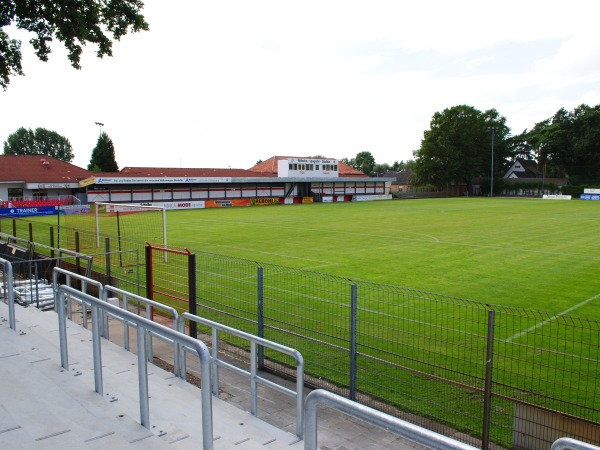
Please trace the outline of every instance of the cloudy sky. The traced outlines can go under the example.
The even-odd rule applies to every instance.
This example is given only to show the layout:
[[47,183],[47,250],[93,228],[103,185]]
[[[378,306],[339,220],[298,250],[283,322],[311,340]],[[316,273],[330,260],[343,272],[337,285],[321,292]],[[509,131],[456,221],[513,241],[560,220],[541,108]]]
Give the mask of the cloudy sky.
[[593,0],[507,0],[500,2],[449,0],[409,2],[398,0],[209,1],[203,0],[147,0],[144,10],[151,31],[127,36],[114,44],[112,58],[97,59],[93,45],[85,48],[80,71],[70,68],[63,46],[54,44],[49,63],[38,62],[32,51],[27,34],[15,29],[5,30],[13,37],[21,37],[25,77],[14,77],[6,92],[0,91],[0,142],[20,127],[51,129],[68,138],[74,149],[76,165],[87,167],[102,124],[114,143],[118,166],[247,168],[274,155],[300,156],[353,157],[360,151],[370,151],[379,164],[411,159],[434,112],[463,103],[481,110],[497,108],[515,135],[552,115],[561,107],[571,110],[579,104],[600,105],[600,2]]

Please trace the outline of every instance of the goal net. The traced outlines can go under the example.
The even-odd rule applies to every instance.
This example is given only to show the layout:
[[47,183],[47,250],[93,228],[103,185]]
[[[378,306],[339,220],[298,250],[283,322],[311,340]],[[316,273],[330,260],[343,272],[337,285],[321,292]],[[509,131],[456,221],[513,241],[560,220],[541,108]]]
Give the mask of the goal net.
[[164,208],[156,206],[149,206],[125,204],[105,203],[96,203],[89,214],[71,214],[65,215],[63,220],[66,231],[67,248],[75,248],[74,232],[78,232],[79,250],[104,249],[104,238],[109,238],[112,251],[122,251],[129,250],[146,242],[156,245],[166,247],[167,241],[166,213]]

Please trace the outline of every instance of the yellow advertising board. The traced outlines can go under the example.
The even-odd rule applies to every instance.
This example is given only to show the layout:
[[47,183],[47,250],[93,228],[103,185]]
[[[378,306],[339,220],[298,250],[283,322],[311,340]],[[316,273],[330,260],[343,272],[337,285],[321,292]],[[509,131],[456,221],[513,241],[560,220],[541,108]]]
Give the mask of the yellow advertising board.
[[256,206],[260,206],[271,205],[279,204],[279,198],[257,198],[252,200],[252,205]]

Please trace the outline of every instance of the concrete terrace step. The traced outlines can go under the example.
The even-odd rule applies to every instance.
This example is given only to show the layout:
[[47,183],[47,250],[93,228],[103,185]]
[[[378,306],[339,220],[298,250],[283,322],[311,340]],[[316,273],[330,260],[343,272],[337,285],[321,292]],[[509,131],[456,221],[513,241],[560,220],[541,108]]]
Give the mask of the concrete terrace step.
[[[202,446],[200,389],[153,365],[149,365],[150,430],[140,426],[139,419],[137,356],[105,340],[102,341],[102,352],[104,397],[95,393],[90,331],[70,322],[67,330],[69,347],[69,370],[65,371],[60,365],[57,315],[53,312],[42,312],[33,308],[16,307],[17,331],[9,329],[7,305],[0,303],[0,441],[0,448],[23,449],[84,449],[93,448],[196,449]],[[304,444],[295,435],[277,428],[213,396],[213,428],[215,449],[302,449]]]

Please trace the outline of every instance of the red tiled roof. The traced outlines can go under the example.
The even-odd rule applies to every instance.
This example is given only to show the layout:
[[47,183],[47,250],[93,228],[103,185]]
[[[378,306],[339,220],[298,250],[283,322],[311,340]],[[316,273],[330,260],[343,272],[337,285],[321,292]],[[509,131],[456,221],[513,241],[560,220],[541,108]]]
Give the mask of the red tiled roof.
[[94,174],[95,176],[112,177],[116,178],[121,176],[126,177],[198,177],[252,177],[260,177],[260,174],[243,169],[232,169],[228,168],[224,169],[208,168],[166,168],[144,167],[125,167],[120,172],[100,173]]
[[44,155],[0,155],[0,182],[7,181],[33,182],[46,183],[75,183],[82,179],[90,177],[93,174],[87,170],[66,162]]
[[[249,169],[249,171],[258,172],[264,175],[277,176],[278,172],[278,161],[290,158],[306,158],[308,157],[285,156],[274,156],[257,164]],[[364,173],[338,160],[338,172],[340,177],[362,177],[369,178]]]

